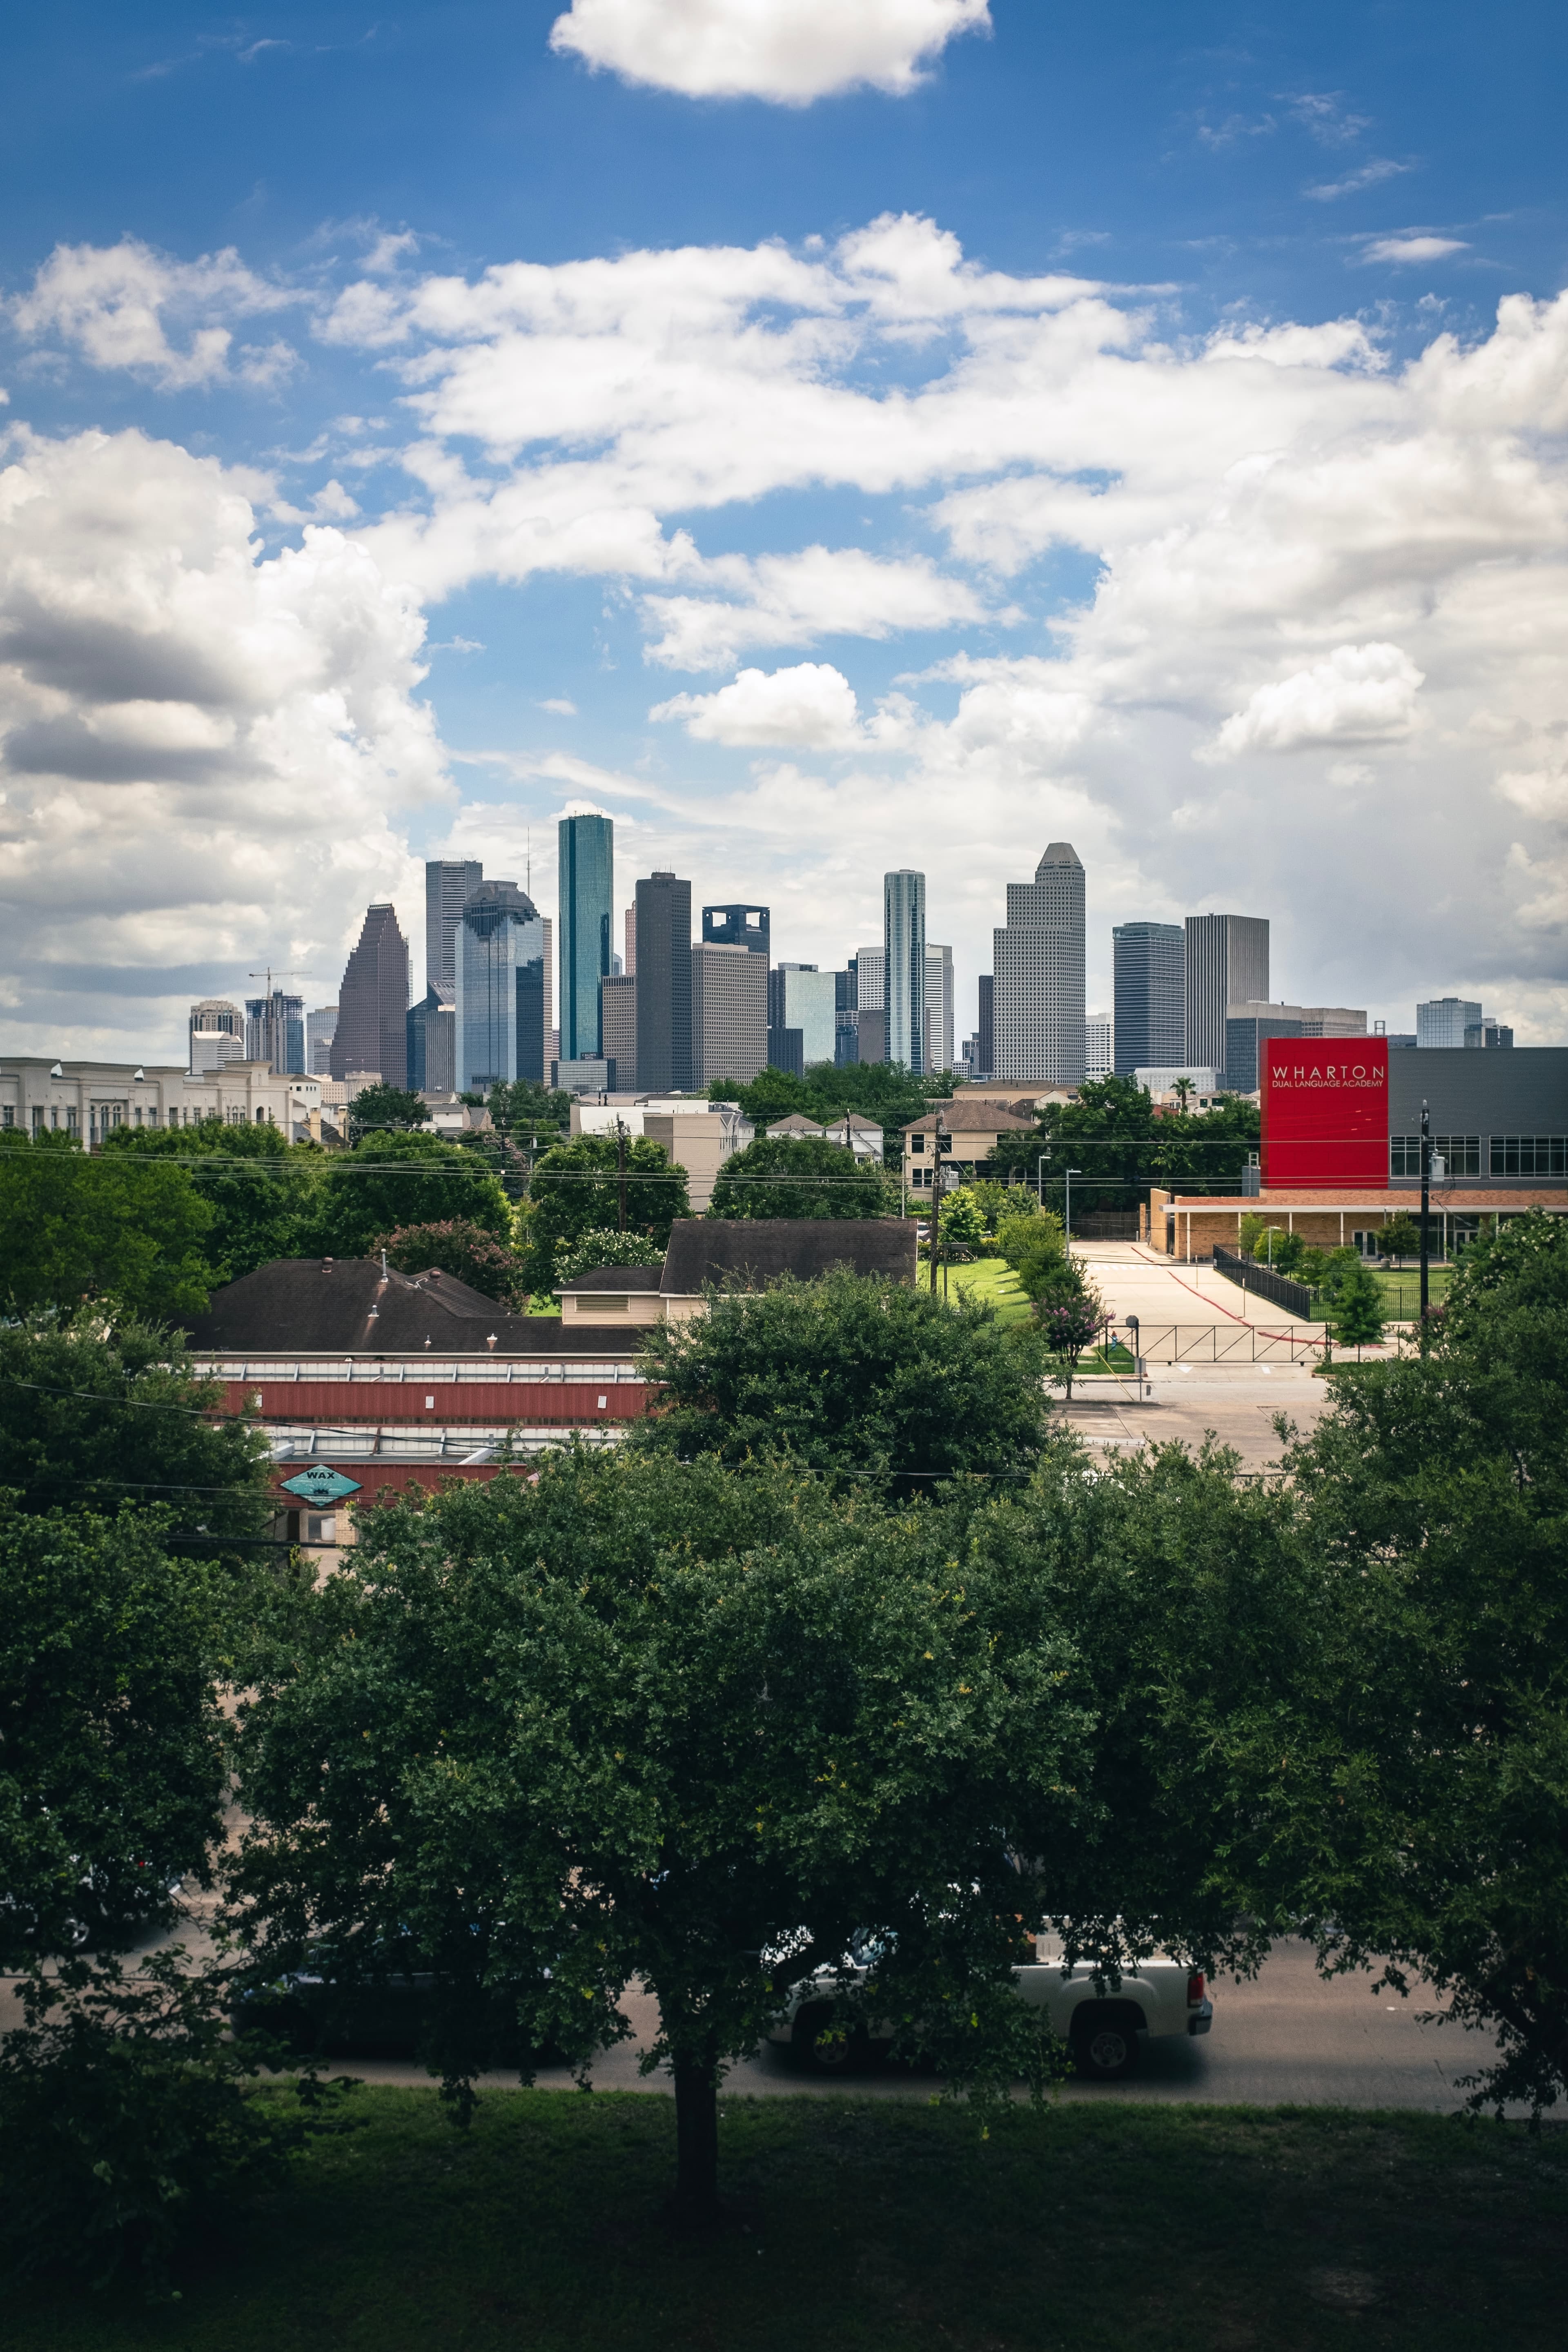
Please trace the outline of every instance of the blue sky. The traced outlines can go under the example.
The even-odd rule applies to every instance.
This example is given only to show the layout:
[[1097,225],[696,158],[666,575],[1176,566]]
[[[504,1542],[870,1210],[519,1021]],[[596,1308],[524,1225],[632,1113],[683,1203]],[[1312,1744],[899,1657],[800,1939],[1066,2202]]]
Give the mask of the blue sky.
[[1045,7],[983,0],[574,0],[574,5],[273,9],[56,7],[12,32],[1,152],[7,522],[0,540],[0,1014],[11,1050],[174,1053],[190,989],[236,994],[268,953],[328,998],[367,898],[394,894],[418,944],[417,858],[450,847],[553,892],[553,818],[573,804],[616,815],[620,898],[651,865],[676,864],[702,897],[767,897],[780,953],[831,963],[876,932],[885,866],[926,868],[931,937],[953,941],[965,1026],[1005,887],[1065,835],[1089,868],[1091,998],[1106,996],[1111,923],[1222,905],[1273,919],[1276,994],[1364,1005],[1403,1028],[1417,994],[1474,993],[1537,1043],[1565,1034],[1564,362],[1563,16],[1540,7]]

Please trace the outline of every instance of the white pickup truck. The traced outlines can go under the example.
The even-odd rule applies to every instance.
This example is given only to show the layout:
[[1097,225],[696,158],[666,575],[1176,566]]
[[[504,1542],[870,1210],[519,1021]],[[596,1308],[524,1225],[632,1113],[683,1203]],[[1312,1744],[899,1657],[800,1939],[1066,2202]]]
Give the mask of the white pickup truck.
[[[1097,1986],[1091,1968],[1082,1962],[1064,1968],[1060,1937],[1044,1934],[1036,1938],[1037,1960],[1014,1970],[1020,1999],[1047,2010],[1052,2032],[1069,2047],[1079,2074],[1088,2079],[1107,2082],[1127,2076],[1137,2064],[1142,2038],[1206,2035],[1212,2028],[1213,2006],[1204,1972],[1159,1951],[1121,1976],[1114,1987],[1104,1979]],[[792,2049],[798,2061],[814,2073],[840,2074],[884,2054],[894,2029],[835,2021],[832,2010],[837,1979],[826,1971],[797,1988],[767,2038]],[[867,1972],[858,1968],[850,1971],[852,1981]]]

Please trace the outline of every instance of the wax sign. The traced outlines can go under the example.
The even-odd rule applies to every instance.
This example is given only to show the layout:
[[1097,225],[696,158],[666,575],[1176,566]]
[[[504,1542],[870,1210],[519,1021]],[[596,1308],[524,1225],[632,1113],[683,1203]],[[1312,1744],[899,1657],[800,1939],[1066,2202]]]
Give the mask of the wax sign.
[[1261,1111],[1261,1178],[1263,1188],[1386,1189],[1389,1181],[1388,1045],[1384,1037],[1286,1037],[1259,1039]]
[[334,1503],[347,1495],[360,1490],[360,1484],[324,1464],[310,1467],[282,1482],[285,1490],[310,1503],[321,1505]]

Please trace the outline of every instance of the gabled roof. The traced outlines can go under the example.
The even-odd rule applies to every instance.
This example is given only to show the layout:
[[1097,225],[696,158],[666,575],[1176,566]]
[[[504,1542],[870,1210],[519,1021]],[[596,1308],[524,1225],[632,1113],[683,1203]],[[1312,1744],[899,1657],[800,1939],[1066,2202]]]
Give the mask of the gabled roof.
[[661,1286],[661,1270],[659,1266],[637,1265],[592,1268],[569,1282],[556,1286],[555,1295],[658,1293]]
[[[941,1116],[946,1130],[952,1134],[984,1132],[1000,1134],[1008,1130],[1033,1130],[1037,1121],[1015,1113],[995,1101],[957,1102],[943,1106]],[[902,1131],[906,1134],[921,1131],[935,1132],[939,1118],[935,1111],[907,1124]]]
[[377,1354],[430,1348],[441,1353],[507,1356],[631,1352],[637,1343],[631,1335],[620,1345],[602,1332],[585,1334],[552,1317],[516,1316],[450,1274],[431,1272],[416,1277],[382,1270],[379,1261],[310,1258],[277,1260],[214,1292],[206,1312],[186,1324],[193,1345],[202,1352]]
[[913,1284],[916,1275],[916,1236],[912,1222],[892,1219],[739,1219],[678,1220],[672,1227],[661,1287],[664,1296],[697,1296],[707,1286],[759,1289],[786,1276],[811,1280],[839,1265],[856,1274]]

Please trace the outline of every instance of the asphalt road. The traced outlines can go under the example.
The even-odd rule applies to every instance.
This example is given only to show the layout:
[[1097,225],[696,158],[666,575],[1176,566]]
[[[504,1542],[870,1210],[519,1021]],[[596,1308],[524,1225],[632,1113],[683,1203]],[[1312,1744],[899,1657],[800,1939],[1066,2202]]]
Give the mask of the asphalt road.
[[[1326,1981],[1319,1977],[1307,1947],[1287,1942],[1276,1948],[1255,1981],[1240,1984],[1223,1979],[1213,1990],[1215,2015],[1211,2034],[1199,2040],[1164,2039],[1146,2044],[1136,2074],[1118,2084],[1065,2084],[1063,2098],[1276,2105],[1286,2104],[1456,2112],[1464,2100],[1458,2078],[1488,2060],[1490,2039],[1447,2024],[1422,2023],[1420,2013],[1435,2006],[1430,1998],[1373,1991],[1369,1972]],[[924,2074],[895,2071],[825,2082],[798,2074],[785,2052],[769,2048],[735,2067],[726,2082],[727,2095],[858,2095],[930,2100],[934,2080]],[[592,2073],[596,2088],[668,2094],[668,2074],[638,2073],[638,2053],[651,2043],[656,2020],[653,2002],[645,1996],[627,2001],[635,2039],[605,2054]],[[344,2060],[342,2070],[376,2083],[426,2083],[422,2068],[398,2060]],[[574,2088],[565,2069],[549,2069],[537,2077],[541,2087]],[[484,2077],[486,2086],[506,2087],[515,2076]]]

